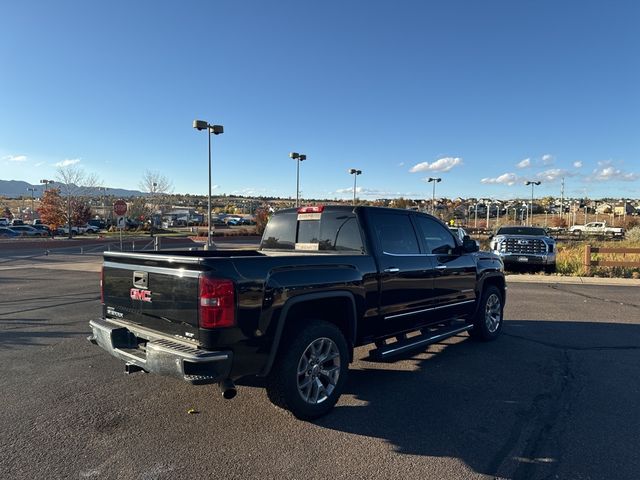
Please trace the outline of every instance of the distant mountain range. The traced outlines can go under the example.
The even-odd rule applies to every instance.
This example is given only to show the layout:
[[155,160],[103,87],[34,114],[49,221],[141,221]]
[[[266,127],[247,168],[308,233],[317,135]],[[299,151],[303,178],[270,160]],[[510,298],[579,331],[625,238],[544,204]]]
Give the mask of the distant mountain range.
[[[33,197],[41,197],[44,191],[44,185],[40,184],[32,185],[27,182],[14,180],[0,180],[0,196],[11,198],[17,198],[21,196],[30,197],[31,195],[29,188],[34,188]],[[137,190],[131,190],[107,187],[106,195],[118,197],[145,196],[148,194]],[[102,190],[97,190],[91,195],[96,196],[104,195],[103,194]],[[47,186],[49,188],[56,188],[57,183],[54,183]]]

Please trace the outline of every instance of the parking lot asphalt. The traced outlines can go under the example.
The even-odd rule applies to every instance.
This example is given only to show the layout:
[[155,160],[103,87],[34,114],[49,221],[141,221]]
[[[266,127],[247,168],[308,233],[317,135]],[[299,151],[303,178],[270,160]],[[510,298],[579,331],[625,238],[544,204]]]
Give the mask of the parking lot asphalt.
[[[368,347],[358,348],[343,397],[331,414],[315,422],[302,422],[270,404],[258,380],[241,381],[237,399],[224,401],[215,386],[194,387],[173,379],[143,374],[125,376],[122,363],[86,341],[89,319],[99,316],[98,274],[83,266],[73,270],[56,267],[78,262],[78,256],[43,258],[37,268],[27,266],[31,260],[17,258],[3,266],[23,267],[0,270],[0,469],[2,479],[61,478],[173,479],[178,478],[270,478],[455,479],[482,478],[536,479],[636,479],[640,470],[640,414],[640,298],[637,287],[516,283],[509,287],[504,335],[493,343],[475,343],[464,334],[392,363],[375,363],[367,360]],[[99,260],[83,256],[87,266]]]

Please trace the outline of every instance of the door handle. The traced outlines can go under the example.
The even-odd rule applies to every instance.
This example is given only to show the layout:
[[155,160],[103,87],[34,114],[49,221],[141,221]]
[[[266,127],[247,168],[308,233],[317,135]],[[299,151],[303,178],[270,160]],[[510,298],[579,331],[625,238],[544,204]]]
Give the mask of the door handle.
[[395,267],[388,267],[390,268],[386,268],[382,271],[385,273],[397,273],[401,270],[399,268]]
[[447,268],[447,266],[445,265],[439,265],[435,267],[438,270],[446,270]]

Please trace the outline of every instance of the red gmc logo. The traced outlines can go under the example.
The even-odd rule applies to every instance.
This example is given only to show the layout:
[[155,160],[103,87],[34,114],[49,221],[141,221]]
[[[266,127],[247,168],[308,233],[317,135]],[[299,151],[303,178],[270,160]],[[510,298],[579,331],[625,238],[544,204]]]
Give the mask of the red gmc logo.
[[148,290],[139,289],[135,288],[131,288],[130,293],[130,298],[134,300],[138,300],[146,302],[150,302],[152,301],[151,296],[151,292]]

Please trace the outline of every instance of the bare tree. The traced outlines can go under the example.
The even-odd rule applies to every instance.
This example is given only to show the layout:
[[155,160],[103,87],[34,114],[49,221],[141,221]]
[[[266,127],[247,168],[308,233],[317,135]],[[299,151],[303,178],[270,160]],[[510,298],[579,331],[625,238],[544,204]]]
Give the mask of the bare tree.
[[172,182],[165,176],[158,171],[146,170],[139,184],[142,191],[149,193],[149,200],[148,202],[151,206],[151,215],[155,214],[162,206],[166,201],[166,196],[173,192],[173,187]]
[[84,197],[91,195],[97,187],[99,183],[97,177],[93,174],[88,174],[81,168],[74,165],[58,168],[56,178],[61,194],[65,199],[67,216],[66,220],[69,239],[72,235],[72,212],[73,204],[78,202]]

